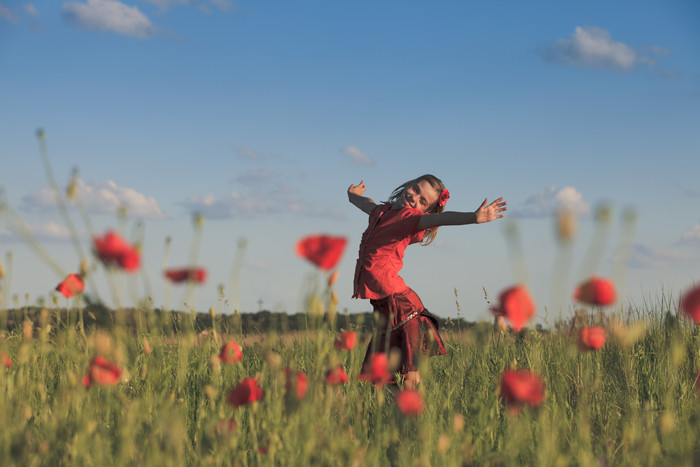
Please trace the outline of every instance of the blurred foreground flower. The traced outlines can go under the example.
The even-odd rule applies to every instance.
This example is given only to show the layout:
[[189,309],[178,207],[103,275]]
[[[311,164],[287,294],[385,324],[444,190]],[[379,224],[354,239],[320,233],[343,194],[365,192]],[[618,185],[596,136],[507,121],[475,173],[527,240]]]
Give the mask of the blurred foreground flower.
[[693,320],[696,324],[700,324],[700,286],[696,286],[695,288],[690,290],[683,294],[680,303],[680,310]]
[[535,305],[525,286],[521,285],[515,285],[501,292],[499,298],[500,304],[496,307],[489,308],[496,316],[503,316],[510,322],[512,327],[515,332],[519,332],[535,314]]
[[329,385],[335,385],[344,384],[348,382],[348,377],[342,365],[338,365],[338,366],[332,369],[327,371],[324,382]]
[[519,370],[505,370],[501,376],[500,391],[500,395],[506,404],[513,409],[518,410],[524,405],[528,405],[532,407],[538,407],[544,401],[545,395],[545,386],[540,376],[534,372],[525,369]]
[[164,272],[166,278],[175,283],[179,283],[189,281],[193,281],[199,283],[205,282],[207,275],[206,269],[202,268],[178,268],[176,269],[169,269]]
[[118,382],[122,373],[121,368],[114,363],[98,355],[92,358],[88,368],[88,374],[83,379],[83,384],[85,387],[89,387],[96,383],[100,385],[113,385]]
[[57,291],[67,298],[70,298],[80,293],[84,290],[84,282],[82,278],[79,274],[70,274],[60,283],[59,283],[55,289]]
[[107,265],[114,264],[129,272],[134,272],[138,270],[140,265],[140,253],[137,247],[130,245],[115,232],[110,230],[103,237],[95,236],[93,239],[96,255]]
[[347,238],[343,237],[336,237],[328,235],[315,235],[305,237],[298,241],[296,245],[296,251],[298,255],[306,259],[320,268],[327,271],[333,269],[339,261],[343,253],[347,243]]
[[250,377],[244,379],[233,389],[227,394],[227,402],[235,408],[261,400],[263,397],[263,391],[259,386],[256,378]]
[[242,352],[240,347],[233,339],[224,344],[221,348],[219,356],[219,360],[224,363],[228,363],[230,364],[238,362],[242,359]]
[[305,373],[301,372],[295,372],[288,367],[284,369],[285,379],[285,388],[287,396],[295,394],[297,399],[303,399],[307,393],[308,385],[308,379]]
[[338,350],[352,350],[357,344],[357,339],[355,331],[346,331],[342,332],[334,342],[334,347]]
[[1,362],[2,360],[2,365],[6,368],[10,368],[12,365],[12,360],[9,354],[3,352],[0,356]]
[[421,394],[417,390],[405,389],[398,394],[396,398],[396,404],[402,414],[409,416],[416,416],[423,412],[425,405]]
[[577,301],[591,305],[605,306],[610,305],[616,301],[616,296],[615,287],[612,281],[595,276],[592,277],[578,286],[575,291],[573,297]]
[[579,348],[584,351],[589,350],[599,350],[604,346],[606,339],[605,330],[601,327],[582,327],[579,332]]
[[636,343],[644,334],[646,332],[647,324],[643,321],[638,321],[628,326],[624,323],[620,321],[613,321],[611,325],[613,336],[620,346],[625,347],[630,347]]
[[369,381],[379,387],[386,383],[392,381],[393,377],[389,370],[389,365],[387,355],[384,353],[375,353],[370,356],[369,361],[363,366],[362,373],[358,377],[359,380]]

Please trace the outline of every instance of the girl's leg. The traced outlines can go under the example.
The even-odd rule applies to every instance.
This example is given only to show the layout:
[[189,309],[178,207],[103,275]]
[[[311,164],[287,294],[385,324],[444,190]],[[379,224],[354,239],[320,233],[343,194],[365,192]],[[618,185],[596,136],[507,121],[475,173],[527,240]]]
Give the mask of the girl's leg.
[[420,384],[421,380],[420,375],[418,371],[408,371],[404,380],[404,388],[413,390],[417,389],[418,384]]

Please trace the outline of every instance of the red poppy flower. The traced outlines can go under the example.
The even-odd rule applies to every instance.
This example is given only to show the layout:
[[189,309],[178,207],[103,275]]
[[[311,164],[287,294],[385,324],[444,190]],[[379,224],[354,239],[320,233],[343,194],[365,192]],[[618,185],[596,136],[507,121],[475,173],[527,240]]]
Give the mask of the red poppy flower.
[[334,347],[338,350],[352,350],[357,344],[357,339],[355,331],[345,331],[340,333],[339,337],[334,341]]
[[328,271],[334,268],[339,261],[343,253],[347,243],[346,237],[336,237],[328,235],[314,235],[303,238],[296,243],[296,251],[298,255],[306,259],[322,269]]
[[125,241],[115,232],[110,230],[102,237],[97,236],[93,238],[96,253],[101,260],[106,264],[116,264],[123,269],[130,272],[135,272],[140,267],[140,253],[138,249]]
[[8,353],[2,353],[0,357],[2,364],[5,368],[10,368],[12,365],[12,360]]
[[286,394],[288,395],[292,394],[292,390],[296,387],[296,393],[297,399],[303,399],[307,393],[308,385],[308,380],[306,374],[302,372],[294,372],[289,368],[284,368],[285,380],[285,386]]
[[87,387],[89,387],[96,383],[102,385],[114,385],[119,381],[122,371],[116,364],[100,356],[95,356],[90,362],[87,375],[83,378],[83,384]]
[[370,381],[377,386],[380,386],[388,382],[393,380],[393,375],[389,372],[387,355],[384,353],[375,353],[370,356],[369,362],[363,366],[362,374],[358,375],[358,379]]
[[236,363],[242,359],[242,352],[240,347],[233,339],[224,344],[221,348],[219,356],[220,361],[224,363]]
[[594,276],[591,277],[591,278],[578,286],[575,290],[573,297],[577,301],[591,305],[607,306],[615,302],[616,298],[615,286],[612,281]]
[[409,389],[400,391],[396,398],[396,404],[402,414],[409,416],[416,416],[423,412],[425,405],[421,395],[418,391]]
[[65,298],[70,298],[80,293],[84,290],[84,282],[82,278],[79,274],[70,274],[60,283],[57,286],[55,290],[61,293]]
[[544,401],[545,395],[545,388],[544,383],[539,375],[527,369],[519,370],[505,370],[501,376],[500,391],[500,395],[505,403],[515,408],[519,408],[524,405],[528,405],[532,407],[537,407]]
[[235,408],[263,399],[263,392],[255,378],[250,377],[244,379],[233,389],[227,394],[227,402]]
[[680,310],[693,320],[696,324],[700,324],[700,286],[696,286],[695,288],[688,291],[682,296],[680,303]]
[[164,272],[165,276],[171,281],[175,283],[179,283],[187,281],[195,281],[198,283],[202,283],[206,280],[207,274],[206,270],[203,268],[180,268],[178,269],[169,269]]
[[606,339],[605,330],[601,327],[582,327],[579,332],[579,347],[583,350],[599,350],[604,346]]
[[525,286],[521,285],[516,285],[502,291],[499,297],[500,304],[496,307],[489,308],[494,314],[505,317],[511,324],[514,331],[518,333],[535,314],[535,305]]
[[324,382],[329,385],[335,385],[344,384],[348,382],[348,377],[342,365],[339,366],[327,371]]

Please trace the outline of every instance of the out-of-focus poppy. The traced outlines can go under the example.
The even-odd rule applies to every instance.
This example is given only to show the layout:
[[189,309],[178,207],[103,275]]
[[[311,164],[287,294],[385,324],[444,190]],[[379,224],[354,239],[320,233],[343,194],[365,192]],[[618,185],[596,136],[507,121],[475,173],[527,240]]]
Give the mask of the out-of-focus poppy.
[[498,306],[489,308],[496,316],[503,316],[510,322],[512,327],[515,332],[519,332],[535,314],[535,306],[533,301],[524,285],[517,285],[506,289],[500,293]]
[[307,393],[308,385],[308,379],[306,374],[302,372],[295,372],[288,368],[284,368],[285,380],[285,389],[287,395],[295,394],[297,399],[303,399]]
[[84,290],[84,282],[80,274],[70,274],[60,283],[57,286],[55,290],[62,294],[65,298],[70,298],[80,293]]
[[606,339],[605,330],[601,327],[582,327],[579,332],[579,346],[581,350],[599,350],[604,346]]
[[343,253],[347,243],[347,238],[343,237],[337,237],[323,234],[321,235],[314,235],[305,237],[298,241],[296,245],[296,251],[298,255],[306,259],[320,268],[327,271],[333,269],[339,261]]
[[680,301],[680,310],[693,320],[696,324],[700,324],[700,286],[696,286],[696,287],[684,293]]
[[422,396],[417,390],[405,389],[398,394],[396,398],[396,404],[402,414],[409,416],[416,416],[423,412],[425,405]]
[[256,378],[250,377],[244,379],[233,389],[227,394],[227,402],[235,408],[263,399],[263,391],[259,386]]
[[2,365],[6,368],[10,368],[12,365],[12,360],[9,354],[3,352],[0,356],[1,362],[2,360]]
[[591,305],[606,306],[615,302],[616,298],[616,294],[615,287],[612,281],[602,278],[593,275],[591,278],[581,284],[575,289],[573,297],[577,301]]
[[545,395],[545,386],[540,376],[534,372],[526,369],[518,370],[505,370],[501,376],[500,391],[500,395],[506,404],[517,409],[524,405],[528,405],[532,407],[538,407],[544,401]]
[[116,264],[121,268],[129,272],[134,272],[138,270],[140,265],[140,252],[138,248],[129,244],[117,233],[111,230],[102,236],[95,236],[93,239],[96,255],[106,264]]
[[220,351],[219,358],[221,362],[226,363],[236,363],[242,359],[242,351],[240,347],[235,340],[230,340],[222,346]]
[[355,331],[345,331],[341,332],[334,342],[334,347],[338,350],[352,350],[357,344],[357,337]]
[[393,376],[389,371],[389,364],[387,356],[385,353],[375,353],[370,356],[369,361],[363,366],[362,373],[358,375],[358,379],[372,382],[375,386],[380,386],[393,380]]
[[169,269],[164,272],[165,277],[175,283],[179,283],[189,281],[200,283],[206,282],[207,272],[205,268],[176,268],[174,269]]
[[89,364],[87,375],[83,379],[83,385],[88,388],[94,384],[105,385],[114,385],[119,381],[122,371],[119,366],[99,355],[94,357]]
[[325,384],[331,385],[335,385],[344,384],[348,382],[348,377],[342,365],[336,367],[327,371],[326,375],[324,380]]

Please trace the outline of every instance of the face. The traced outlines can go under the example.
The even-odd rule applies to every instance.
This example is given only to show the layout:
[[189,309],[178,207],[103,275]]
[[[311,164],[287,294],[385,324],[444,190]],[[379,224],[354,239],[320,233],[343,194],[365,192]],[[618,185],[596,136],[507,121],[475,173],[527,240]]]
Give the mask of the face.
[[428,212],[433,209],[438,199],[438,193],[427,180],[420,180],[420,181],[409,186],[404,189],[402,197],[397,200],[398,207],[404,207],[406,206],[417,209],[423,212]]

